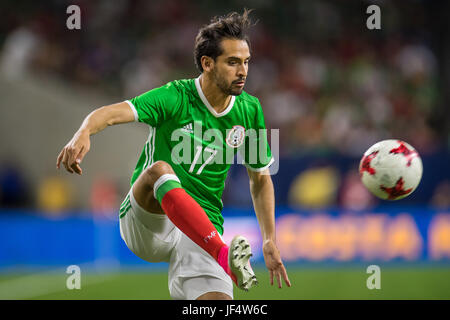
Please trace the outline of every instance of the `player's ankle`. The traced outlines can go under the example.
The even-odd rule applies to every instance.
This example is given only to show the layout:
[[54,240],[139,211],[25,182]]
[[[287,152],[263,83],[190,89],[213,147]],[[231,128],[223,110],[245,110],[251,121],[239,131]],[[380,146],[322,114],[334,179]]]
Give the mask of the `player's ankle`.
[[[229,248],[225,243],[219,250],[217,257],[217,262],[223,267],[229,266],[228,265],[228,254]],[[227,270],[224,267],[225,271]]]

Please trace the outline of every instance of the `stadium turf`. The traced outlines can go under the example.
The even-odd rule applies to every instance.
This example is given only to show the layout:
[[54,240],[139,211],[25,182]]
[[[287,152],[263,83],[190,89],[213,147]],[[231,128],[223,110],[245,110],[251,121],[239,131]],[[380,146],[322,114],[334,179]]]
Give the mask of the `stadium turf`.
[[[260,285],[249,292],[235,290],[235,299],[242,300],[266,299],[270,300],[285,299],[289,300],[322,299],[450,299],[450,268],[446,267],[438,268],[434,267],[382,268],[381,273],[381,290],[369,290],[366,286],[366,281],[369,276],[364,268],[288,268],[292,287],[288,288],[284,285],[282,289],[270,286],[268,272],[261,268],[255,269]],[[62,299],[66,300],[77,299],[131,299],[135,300],[148,299],[170,299],[167,286],[167,273],[161,272],[139,272],[121,271],[123,272],[105,274],[83,273],[81,277],[81,290],[67,290],[66,281],[69,275],[64,273],[8,274],[0,274],[0,299]]]

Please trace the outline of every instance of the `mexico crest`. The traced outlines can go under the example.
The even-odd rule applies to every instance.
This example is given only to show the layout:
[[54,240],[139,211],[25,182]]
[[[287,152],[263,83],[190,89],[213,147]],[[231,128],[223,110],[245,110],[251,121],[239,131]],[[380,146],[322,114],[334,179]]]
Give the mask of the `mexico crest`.
[[239,125],[235,125],[229,132],[227,136],[226,141],[227,145],[233,148],[237,148],[243,144],[244,143],[245,135],[245,128]]

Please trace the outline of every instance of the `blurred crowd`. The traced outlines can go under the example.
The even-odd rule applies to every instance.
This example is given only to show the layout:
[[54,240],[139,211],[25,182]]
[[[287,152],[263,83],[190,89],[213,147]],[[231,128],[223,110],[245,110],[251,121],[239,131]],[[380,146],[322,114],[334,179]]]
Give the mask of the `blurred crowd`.
[[[389,23],[389,15],[399,15],[401,8],[389,7],[383,10],[383,30],[369,31],[365,25],[366,11],[360,12],[360,19],[354,22],[347,17],[353,13],[351,3],[344,5],[328,1],[308,1],[291,4],[293,10],[289,14],[270,1],[263,1],[265,6],[256,9],[253,15],[260,20],[251,31],[253,54],[246,91],[261,99],[269,128],[280,128],[283,156],[325,149],[335,150],[357,156],[363,148],[383,138],[397,137],[405,140],[423,152],[431,151],[438,141],[435,130],[427,121],[433,112],[438,98],[436,72],[437,60],[424,38]],[[164,1],[79,1],[81,12],[81,30],[67,30],[66,19],[70,16],[65,11],[68,4],[52,1],[45,5],[36,4],[21,18],[9,10],[1,31],[3,40],[2,71],[13,77],[22,74],[25,68],[56,74],[70,81],[116,93],[122,98],[132,97],[177,78],[195,77],[198,73],[193,64],[193,41],[200,26],[208,22],[211,16],[229,12],[221,8],[209,7],[201,1],[174,0]],[[405,13],[397,23],[409,24]],[[267,19],[267,11],[273,11],[273,16]]]
[[[295,157],[307,154],[328,154],[337,153],[357,158],[372,144],[382,139],[397,138],[407,141],[423,154],[432,153],[446,143],[442,135],[430,121],[439,101],[437,56],[432,49],[424,26],[428,18],[419,0],[407,5],[397,2],[379,1],[382,8],[382,30],[370,30],[366,29],[366,3],[362,1],[265,1],[250,1],[246,6],[256,9],[252,15],[260,21],[250,30],[252,57],[246,91],[259,98],[262,103],[268,128],[280,129],[280,157]],[[21,77],[30,71],[52,74],[69,82],[104,91],[121,99],[130,98],[174,79],[198,76],[193,57],[193,42],[198,29],[213,16],[244,9],[240,1],[231,1],[223,4],[207,1],[180,0],[136,1],[117,0],[113,1],[51,1],[31,4],[21,15],[16,14],[22,9],[20,4],[10,2],[0,24],[1,72],[11,78]],[[67,30],[66,24],[68,4],[78,4],[81,9],[81,30]]]

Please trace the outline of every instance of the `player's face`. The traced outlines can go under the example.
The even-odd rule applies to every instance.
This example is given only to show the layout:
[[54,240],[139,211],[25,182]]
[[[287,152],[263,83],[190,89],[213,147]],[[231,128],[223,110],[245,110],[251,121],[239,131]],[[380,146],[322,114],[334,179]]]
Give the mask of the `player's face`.
[[242,93],[248,73],[248,67],[250,56],[249,48],[247,42],[244,40],[226,39],[221,42],[223,53],[216,58],[212,72],[212,74],[217,85],[226,95],[239,95]]

